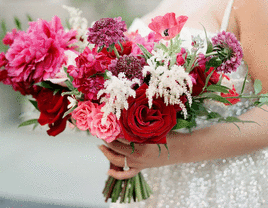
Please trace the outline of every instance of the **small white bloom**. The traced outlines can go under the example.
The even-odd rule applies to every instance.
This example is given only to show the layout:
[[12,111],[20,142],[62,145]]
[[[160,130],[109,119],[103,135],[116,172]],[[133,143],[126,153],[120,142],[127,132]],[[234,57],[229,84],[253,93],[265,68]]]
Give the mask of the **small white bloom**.
[[70,103],[67,107],[69,109],[70,109],[76,106],[78,102],[77,101],[74,96],[73,94],[72,96],[68,96],[67,99],[68,99]]
[[[151,109],[154,96],[159,97],[163,97],[166,105],[171,105],[178,104],[182,109],[185,119],[187,115],[187,111],[185,105],[180,101],[181,96],[186,95],[188,101],[191,106],[192,98],[190,92],[192,88],[192,81],[189,73],[185,72],[184,67],[180,66],[174,65],[169,69],[167,64],[161,65],[159,66],[154,62],[162,60],[156,59],[154,55],[151,59],[147,61],[149,65],[144,67],[143,72],[144,75],[149,72],[151,76],[148,88],[146,92],[149,102],[149,106]],[[165,62],[168,60],[167,58],[163,61]],[[160,56],[163,58],[166,56]],[[157,55],[162,54],[162,52]]]
[[74,44],[77,45],[79,47],[79,51],[81,51],[81,53],[88,44],[87,37],[88,27],[88,23],[86,19],[81,17],[82,11],[77,8],[71,7],[64,5],[63,4],[63,8],[67,10],[69,12],[70,16],[69,23],[72,29],[76,30],[78,34],[77,34],[76,38],[78,41],[78,42]]
[[104,82],[104,89],[100,90],[98,94],[98,99],[101,95],[106,94],[107,96],[102,98],[100,102],[105,104],[101,109],[104,113],[102,120],[103,125],[104,124],[109,114],[112,113],[116,115],[117,119],[119,119],[121,115],[121,110],[124,109],[128,109],[128,105],[127,98],[131,96],[135,98],[136,94],[135,90],[131,89],[134,84],[139,84],[140,86],[140,80],[135,78],[131,80],[128,80],[123,72],[119,73],[118,77],[114,76],[113,76],[111,72],[107,72],[107,76],[110,78]]

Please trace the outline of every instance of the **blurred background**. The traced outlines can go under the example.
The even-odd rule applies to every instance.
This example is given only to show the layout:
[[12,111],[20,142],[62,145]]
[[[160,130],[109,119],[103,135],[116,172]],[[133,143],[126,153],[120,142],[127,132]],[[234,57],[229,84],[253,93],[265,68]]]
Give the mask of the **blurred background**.
[[[95,138],[79,132],[68,130],[56,137],[50,137],[46,135],[46,128],[38,128],[34,131],[29,127],[18,128],[22,118],[30,114],[33,109],[25,109],[27,99],[18,93],[13,91],[11,87],[0,83],[0,200],[0,208],[7,208],[28,207],[33,208],[40,207],[44,208],[65,207],[85,207],[102,208],[110,206],[105,202],[101,193],[107,176],[106,173],[109,167],[109,163],[97,148],[102,142]],[[27,15],[31,16],[33,20],[40,18],[45,19],[49,21],[55,15],[60,16],[64,25],[69,16],[68,12],[62,8],[62,5],[72,6],[83,10],[82,16],[88,20],[89,24],[93,21],[97,20],[102,17],[114,17],[121,16],[129,27],[134,18],[140,17],[152,10],[159,4],[160,0],[137,0],[133,1],[129,0],[0,0],[0,22],[5,21],[8,32],[15,27],[14,17],[20,19],[23,30],[28,28]],[[0,52],[6,50],[4,46],[0,44]],[[0,38],[2,39],[4,35],[0,28]]]

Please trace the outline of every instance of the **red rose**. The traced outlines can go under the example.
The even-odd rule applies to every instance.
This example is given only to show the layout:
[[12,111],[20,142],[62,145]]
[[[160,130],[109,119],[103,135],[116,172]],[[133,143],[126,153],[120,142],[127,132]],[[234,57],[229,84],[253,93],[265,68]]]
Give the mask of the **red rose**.
[[64,113],[67,111],[68,101],[67,96],[61,96],[61,93],[59,92],[54,95],[52,91],[48,89],[44,88],[37,94],[39,95],[34,96],[38,104],[38,107],[40,111],[40,116],[38,120],[41,126],[42,125],[48,124],[50,129],[47,131],[48,135],[53,136],[55,136],[62,132],[65,129],[67,120],[68,120],[69,116],[67,116],[63,118]]
[[[233,84],[232,90],[231,88],[229,91],[230,92],[226,94],[222,93],[221,94],[222,97],[238,97],[239,95],[236,91],[235,87],[234,86]],[[241,100],[238,98],[226,98],[230,103],[234,105],[235,104],[239,102]],[[231,105],[227,103],[226,103],[225,105]]]
[[176,111],[173,105],[166,105],[162,98],[154,99],[153,104],[151,110],[148,105],[148,99],[146,96],[146,89],[149,87],[145,84],[144,84],[136,90],[136,98],[130,97],[128,100],[129,106],[128,111],[124,109],[121,115],[120,119],[120,123],[125,139],[131,142],[137,143],[156,144],[166,144],[166,137],[167,133],[171,130],[176,123]]
[[[115,44],[115,46],[120,56],[127,55],[129,55],[130,54],[132,49],[132,44],[134,44],[130,41],[125,41],[121,42],[121,43],[123,47],[123,52],[119,44]],[[116,58],[116,56],[114,52],[115,51],[109,52],[108,53],[107,48],[104,47],[101,52],[107,55],[109,58],[114,59]]]
[[[205,72],[206,67],[204,66],[206,65],[202,65],[200,66],[196,66],[190,73],[190,74],[195,80],[195,82],[193,82],[193,86],[192,93],[193,96],[197,96],[202,92],[203,88],[205,85],[206,81],[206,77],[211,73],[214,68],[212,66],[208,72]],[[220,75],[219,75],[215,70],[210,78],[207,86],[208,86],[212,84],[217,84],[219,80]]]

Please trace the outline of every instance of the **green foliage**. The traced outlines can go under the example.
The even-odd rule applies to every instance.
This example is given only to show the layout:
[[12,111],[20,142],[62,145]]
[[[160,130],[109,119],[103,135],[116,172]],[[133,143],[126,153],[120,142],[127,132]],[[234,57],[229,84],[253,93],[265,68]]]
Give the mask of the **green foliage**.
[[14,17],[14,22],[16,26],[16,27],[18,30],[22,30],[22,27],[21,22],[17,16]]
[[38,106],[37,101],[31,100],[29,100],[31,103],[35,108],[35,109],[39,111],[39,110]]
[[20,124],[18,127],[22,127],[34,124],[38,124],[38,119],[30,119],[32,120],[28,120]]
[[139,44],[137,44],[138,46],[142,51],[146,59],[150,59],[152,56],[152,55],[143,45]]
[[261,92],[262,88],[262,84],[260,80],[258,79],[256,79],[254,83],[254,88],[255,94],[259,94]]

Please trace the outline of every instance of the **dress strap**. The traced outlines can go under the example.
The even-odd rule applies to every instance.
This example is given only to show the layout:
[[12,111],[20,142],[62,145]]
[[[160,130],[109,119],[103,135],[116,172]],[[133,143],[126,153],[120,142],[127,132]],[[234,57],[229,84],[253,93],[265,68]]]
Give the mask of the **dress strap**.
[[227,30],[230,17],[231,11],[232,11],[232,7],[234,0],[230,0],[225,10],[225,11],[222,22],[220,31]]

